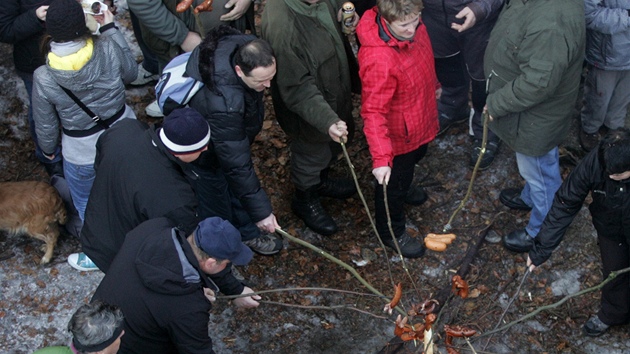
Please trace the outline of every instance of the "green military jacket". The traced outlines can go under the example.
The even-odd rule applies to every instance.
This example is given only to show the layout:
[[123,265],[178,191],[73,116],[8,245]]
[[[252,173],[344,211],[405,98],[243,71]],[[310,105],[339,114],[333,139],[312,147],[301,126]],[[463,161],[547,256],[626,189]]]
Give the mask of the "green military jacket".
[[270,43],[274,50],[277,62],[277,73],[272,83],[272,97],[277,118],[284,131],[290,136],[308,141],[329,141],[328,128],[340,119],[347,121],[352,119],[351,74],[358,78],[357,68],[355,59],[348,51],[347,39],[341,32],[336,16],[341,4],[340,0],[322,0],[316,4],[309,4],[300,0],[268,0],[262,16],[262,37]]
[[539,156],[548,152],[563,141],[568,131],[578,93],[585,48],[585,24],[583,0],[507,0],[491,34],[484,59],[484,70],[487,80],[488,95],[487,100],[488,112],[494,118],[489,127],[516,152],[531,156]]

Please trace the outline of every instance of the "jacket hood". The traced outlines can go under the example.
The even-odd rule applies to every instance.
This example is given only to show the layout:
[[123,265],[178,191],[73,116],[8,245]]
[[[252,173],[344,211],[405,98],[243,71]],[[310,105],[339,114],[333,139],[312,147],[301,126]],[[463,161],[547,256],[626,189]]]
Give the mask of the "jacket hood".
[[[383,18],[378,13],[377,7],[373,7],[373,8],[365,12],[358,25],[356,33],[362,46],[383,47],[385,46],[403,48],[408,46],[414,40],[399,40],[392,35]],[[422,26],[421,22],[418,26]]]
[[63,82],[65,87],[72,91],[82,91],[89,90],[93,84],[102,80],[101,71],[94,68],[108,67],[107,58],[103,45],[104,44],[102,40],[96,39],[94,42],[94,51],[92,56],[82,68],[78,70],[58,70],[48,66],[48,71],[56,83]]
[[185,237],[184,233],[176,229],[172,229],[171,237],[147,237],[139,248],[134,264],[144,285],[157,293],[168,294],[177,296],[196,292],[200,287],[205,286],[202,282],[207,279],[198,267],[196,258]]
[[187,74],[197,80],[202,81],[207,88],[211,90],[218,86],[239,84],[240,79],[236,74],[234,70],[233,58],[236,51],[243,45],[257,38],[252,35],[245,35],[230,27],[226,26],[220,26],[209,34],[204,40],[191,54],[186,69]]

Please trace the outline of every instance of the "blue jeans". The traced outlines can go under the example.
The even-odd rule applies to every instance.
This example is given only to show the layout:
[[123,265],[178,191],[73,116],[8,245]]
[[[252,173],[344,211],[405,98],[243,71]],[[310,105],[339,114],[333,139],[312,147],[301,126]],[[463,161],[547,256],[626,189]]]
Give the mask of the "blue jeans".
[[77,210],[82,221],[84,221],[84,215],[88,199],[95,177],[95,171],[92,165],[77,165],[70,163],[64,159],[63,164],[65,177],[74,205]]
[[37,159],[42,163],[47,164],[51,164],[60,162],[62,158],[61,153],[61,148],[59,145],[54,152],[55,158],[52,159],[54,160],[50,160],[44,156],[38,144],[33,115],[32,102],[33,74],[20,71],[16,71],[18,75],[23,81],[29,97],[28,119],[29,129],[30,134],[33,141],[35,145],[35,154]]
[[526,228],[526,232],[532,237],[536,237],[548,212],[551,207],[556,192],[562,183],[562,179],[560,173],[558,148],[556,147],[544,155],[540,156],[532,156],[516,153],[517,163],[520,175],[525,179],[526,183],[521,195],[524,202],[532,207],[529,223]]
[[240,202],[231,191],[223,173],[220,169],[213,170],[203,168],[193,165],[193,170],[198,176],[197,180],[191,180],[191,184],[195,190],[199,203],[198,212],[199,216],[202,220],[208,217],[215,216],[220,217],[230,222],[234,227],[238,229],[241,235],[242,241],[246,241],[254,239],[261,236],[261,232],[249,216],[249,215]]

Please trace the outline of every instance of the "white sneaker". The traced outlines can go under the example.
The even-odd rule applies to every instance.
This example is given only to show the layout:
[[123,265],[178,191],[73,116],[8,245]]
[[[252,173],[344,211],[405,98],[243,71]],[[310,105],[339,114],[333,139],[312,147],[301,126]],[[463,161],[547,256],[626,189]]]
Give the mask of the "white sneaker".
[[155,118],[159,118],[164,117],[164,115],[161,110],[157,102],[157,100],[155,100],[149,104],[145,109],[145,112],[147,116]]
[[130,85],[137,86],[141,86],[158,80],[160,76],[158,74],[154,74],[145,70],[142,64],[138,64],[138,73],[136,78],[132,83],[131,81]]
[[80,271],[90,271],[99,270],[97,266],[93,262],[85,253],[72,253],[68,258],[68,263],[74,268]]

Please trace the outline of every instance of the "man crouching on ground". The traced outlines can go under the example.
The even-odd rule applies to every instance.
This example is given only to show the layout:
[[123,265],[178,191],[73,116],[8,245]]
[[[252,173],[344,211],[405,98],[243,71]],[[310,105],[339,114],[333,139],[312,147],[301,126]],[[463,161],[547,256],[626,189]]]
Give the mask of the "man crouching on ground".
[[[226,294],[245,294],[254,292],[236,280],[229,271],[230,262],[236,265],[246,265],[253,258],[253,253],[241,240],[240,233],[228,222],[216,217],[203,220],[192,234],[188,235],[176,228],[172,228],[169,220],[165,218],[152,219],[143,223],[127,234],[123,245],[95,293],[93,300],[100,300],[119,306],[125,314],[124,327],[126,335],[122,338],[120,353],[213,353],[211,339],[208,333],[209,312],[217,289]],[[236,306],[247,308],[258,307],[259,296],[253,295],[232,300]]]

